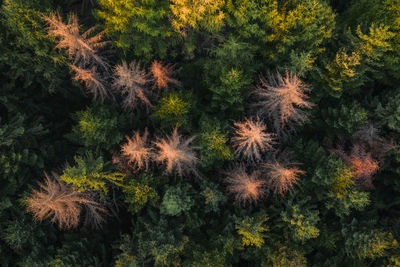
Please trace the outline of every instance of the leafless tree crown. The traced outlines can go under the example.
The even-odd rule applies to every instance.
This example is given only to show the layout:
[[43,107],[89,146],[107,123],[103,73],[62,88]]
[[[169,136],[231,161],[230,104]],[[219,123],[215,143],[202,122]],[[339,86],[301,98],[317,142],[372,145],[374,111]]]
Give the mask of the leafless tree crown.
[[149,82],[148,74],[141,67],[139,62],[133,61],[128,65],[124,60],[121,65],[117,65],[114,69],[114,73],[113,88],[121,93],[124,97],[123,106],[127,108],[134,108],[137,104],[137,99],[147,106],[152,106],[148,97],[149,92],[145,85]]
[[227,187],[228,192],[234,196],[236,203],[241,204],[250,204],[255,203],[266,194],[264,189],[265,181],[258,178],[258,172],[254,172],[250,174],[246,173],[244,166],[240,166],[235,169],[227,173],[227,176],[224,181],[228,184]]
[[254,91],[256,101],[252,106],[256,109],[258,114],[262,116],[267,116],[273,123],[275,129],[281,136],[284,132],[284,128],[286,127],[290,130],[294,128],[294,124],[303,124],[307,119],[306,113],[299,108],[310,108],[314,105],[305,99],[309,98],[306,92],[310,92],[310,88],[304,84],[296,75],[291,72],[287,71],[283,77],[278,71],[275,75],[268,74],[267,78],[261,75],[260,78],[259,83]]
[[261,160],[261,154],[269,150],[273,150],[273,145],[276,144],[274,136],[275,134],[265,132],[267,128],[266,125],[258,119],[253,121],[247,119],[243,122],[235,122],[234,125],[236,127],[233,138],[231,139],[233,144],[236,148],[236,152],[241,154],[245,158],[250,161]]
[[172,84],[176,86],[181,86],[181,83],[177,80],[172,78],[176,71],[174,69],[174,65],[170,64],[163,65],[162,63],[156,60],[152,63],[150,70],[152,74],[154,81],[154,86],[152,87],[160,89],[167,88],[169,84]]
[[121,154],[128,159],[128,163],[133,165],[137,170],[147,169],[150,161],[153,156],[153,151],[148,145],[147,141],[148,133],[147,128],[142,137],[139,132],[135,132],[132,138],[126,136],[127,142],[121,146]]
[[155,158],[156,161],[165,165],[165,171],[168,175],[174,173],[180,176],[186,175],[190,173],[197,175],[196,165],[198,161],[198,159],[194,150],[189,144],[194,140],[194,137],[183,139],[179,133],[177,128],[174,128],[172,135],[164,139],[159,139],[155,144],[156,148],[158,149]]

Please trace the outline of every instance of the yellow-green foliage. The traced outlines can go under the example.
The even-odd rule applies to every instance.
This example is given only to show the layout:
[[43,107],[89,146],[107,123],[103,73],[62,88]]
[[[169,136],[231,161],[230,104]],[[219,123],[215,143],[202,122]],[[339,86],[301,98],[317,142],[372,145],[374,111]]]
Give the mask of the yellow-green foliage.
[[300,209],[298,205],[291,206],[290,212],[282,212],[282,220],[287,223],[289,227],[292,231],[293,237],[295,240],[305,241],[309,239],[316,238],[319,236],[320,230],[315,226],[319,220],[318,211],[305,210],[303,214],[299,209]]
[[[361,31],[361,27],[359,25],[357,29],[357,34],[361,41],[359,49],[361,54],[366,56],[367,61],[371,59],[374,60],[378,59],[383,51],[384,52],[392,50],[391,45],[389,41],[396,35],[392,32],[391,33],[389,26],[381,25],[377,26],[372,24],[369,29],[369,33],[365,34]],[[377,54],[377,51],[381,52]]]
[[228,139],[227,139],[226,135],[221,133],[217,130],[216,130],[209,133],[207,133],[205,137],[209,144],[211,150],[212,150],[218,153],[222,156],[222,159],[229,160],[233,159],[233,154],[231,149],[227,144]]
[[136,213],[142,209],[149,202],[157,200],[158,196],[155,190],[145,182],[139,182],[134,179],[132,179],[123,187],[123,191],[126,195],[125,202],[129,203],[129,210]]
[[67,168],[59,178],[67,183],[72,184],[75,189],[80,192],[91,190],[100,190],[106,194],[107,194],[108,190],[106,186],[107,181],[112,183],[118,186],[122,186],[121,182],[124,180],[125,176],[124,174],[117,172],[113,173],[103,172],[103,163],[101,157],[95,159],[91,156],[89,156],[85,159],[77,156],[73,158],[77,164],[77,166]]
[[212,32],[217,31],[224,25],[224,21],[225,15],[222,10],[225,4],[225,0],[212,0],[214,1],[206,0],[170,0],[171,3],[170,8],[174,16],[171,23],[173,27],[176,31],[181,32],[185,30],[190,27],[193,28],[203,27],[207,30]]
[[338,172],[333,179],[333,183],[332,187],[333,191],[339,199],[343,197],[354,184],[354,180],[353,179],[354,175],[350,167],[345,166],[344,168],[338,171]]
[[264,243],[265,232],[269,231],[269,228],[262,226],[269,219],[264,214],[263,216],[253,217],[246,217],[236,224],[237,233],[242,236],[242,247],[251,246],[255,246],[260,248]]
[[155,108],[155,111],[152,116],[160,121],[163,126],[183,126],[188,122],[187,117],[189,113],[190,104],[186,101],[181,96],[174,92],[169,94],[162,97],[158,104]]
[[399,245],[396,239],[394,239],[393,234],[389,232],[375,232],[371,234],[365,234],[361,233],[361,234],[356,233],[354,237],[355,242],[354,243],[357,255],[360,258],[364,258],[377,259],[375,258],[386,256],[389,250],[394,249],[398,249]]
[[283,246],[279,244],[272,254],[273,255],[269,255],[269,262],[264,263],[262,266],[265,267],[273,266],[274,267],[294,267],[292,266],[301,267],[306,267],[307,265],[307,260],[304,255],[300,252],[294,249],[287,246]]

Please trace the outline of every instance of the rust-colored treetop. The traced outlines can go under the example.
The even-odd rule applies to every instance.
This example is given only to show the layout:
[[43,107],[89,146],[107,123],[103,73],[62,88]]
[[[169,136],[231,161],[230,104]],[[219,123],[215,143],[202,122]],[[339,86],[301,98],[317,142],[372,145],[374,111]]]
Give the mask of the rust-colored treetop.
[[165,165],[165,171],[168,175],[174,173],[180,176],[186,175],[190,173],[197,174],[196,166],[198,159],[194,150],[189,144],[194,140],[194,137],[190,137],[186,139],[182,138],[178,131],[177,127],[175,127],[172,134],[164,139],[160,138],[155,143],[156,149],[158,149],[154,159],[160,163]]
[[124,97],[123,106],[132,108],[136,107],[137,100],[139,100],[147,106],[151,106],[150,100],[148,98],[148,94],[147,90],[146,85],[149,81],[149,77],[145,70],[141,68],[140,62],[133,61],[128,65],[125,60],[121,64],[114,67],[114,73],[113,88],[121,93]]
[[34,190],[27,200],[27,208],[29,212],[33,213],[34,218],[41,221],[50,217],[52,222],[57,223],[60,229],[66,229],[78,227],[80,220],[80,216],[82,211],[82,207],[85,206],[87,210],[87,215],[92,216],[87,220],[99,225],[103,220],[101,213],[105,211],[98,203],[89,199],[86,195],[72,189],[72,187],[64,182],[58,179],[57,175],[53,174],[53,179],[46,174],[44,183],[39,183],[40,189],[38,190]]
[[265,191],[264,186],[266,182],[258,178],[258,172],[255,171],[250,174],[248,174],[243,166],[240,166],[226,174],[227,176],[224,181],[228,184],[227,188],[228,192],[234,196],[236,203],[243,204],[251,204],[256,202],[265,195]]
[[299,108],[310,108],[314,105],[305,99],[310,97],[305,93],[310,92],[310,88],[306,85],[294,74],[292,72],[286,71],[283,77],[278,71],[275,76],[269,73],[267,77],[260,75],[259,83],[254,91],[255,99],[256,99],[253,105],[259,115],[269,117],[273,122],[275,129],[280,133],[284,127],[294,128],[292,124],[303,124],[307,119],[306,113]]
[[177,86],[181,86],[181,83],[177,80],[172,78],[172,77],[175,73],[174,65],[173,64],[169,64],[163,65],[160,61],[154,60],[150,68],[150,70],[154,80],[154,86],[152,87],[160,89],[168,88],[169,84],[171,84]]
[[243,122],[235,122],[234,125],[236,127],[234,135],[231,139],[234,147],[236,147],[236,152],[240,154],[245,158],[251,161],[260,160],[263,153],[269,150],[273,150],[273,144],[276,144],[274,134],[265,132],[267,128],[266,125],[258,119],[252,121],[247,119]]
[[104,83],[104,82],[98,73],[96,67],[94,66],[89,69],[85,69],[69,64],[70,68],[75,72],[73,79],[77,81],[80,81],[84,83],[86,89],[92,94],[93,94],[94,99],[98,99],[102,102],[109,96],[109,92]]
[[45,21],[48,23],[48,31],[50,36],[57,37],[59,38],[56,48],[66,48],[68,52],[69,57],[74,60],[75,65],[81,59],[83,64],[96,63],[106,67],[106,62],[96,54],[99,48],[103,47],[108,43],[101,41],[104,33],[101,32],[90,37],[95,29],[94,26],[81,35],[80,32],[80,26],[78,22],[78,17],[74,14],[70,14],[67,24],[63,23],[62,19],[59,13],[53,13],[48,16],[44,16]]
[[293,165],[289,163],[281,163],[276,161],[272,163],[265,163],[263,167],[268,178],[267,182],[267,186],[274,194],[278,194],[284,196],[288,191],[292,190],[293,186],[299,182],[299,176],[304,174],[305,172],[295,167],[290,165]]
[[153,158],[153,153],[152,149],[148,145],[147,136],[148,138],[148,132],[146,128],[142,137],[139,132],[135,132],[132,138],[126,137],[127,142],[121,146],[121,154],[127,158],[129,164],[133,164],[133,165],[137,170],[148,169],[149,161]]

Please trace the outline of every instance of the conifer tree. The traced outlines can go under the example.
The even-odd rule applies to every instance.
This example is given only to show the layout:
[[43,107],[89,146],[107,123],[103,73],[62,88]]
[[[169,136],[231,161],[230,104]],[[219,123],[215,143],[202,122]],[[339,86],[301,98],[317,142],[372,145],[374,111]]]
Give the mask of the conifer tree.
[[134,167],[138,170],[147,169],[149,165],[149,161],[154,157],[152,149],[148,145],[147,136],[148,138],[148,132],[147,127],[142,137],[139,132],[140,131],[135,132],[132,138],[126,136],[127,143],[123,144],[121,147],[121,155],[127,158],[129,164],[133,164]]

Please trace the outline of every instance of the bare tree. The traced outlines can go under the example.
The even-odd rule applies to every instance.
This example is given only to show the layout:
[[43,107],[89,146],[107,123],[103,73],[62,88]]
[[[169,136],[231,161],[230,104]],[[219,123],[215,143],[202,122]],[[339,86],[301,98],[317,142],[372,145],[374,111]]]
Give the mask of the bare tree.
[[258,172],[254,172],[250,174],[246,173],[244,166],[239,166],[227,173],[227,176],[224,181],[228,184],[227,189],[230,194],[234,195],[235,202],[239,204],[250,204],[255,203],[266,194],[264,189],[265,181],[258,178]]
[[154,86],[152,87],[160,89],[167,88],[169,84],[172,84],[176,86],[181,86],[181,83],[177,80],[172,78],[171,76],[175,74],[174,65],[170,64],[163,65],[162,63],[156,60],[152,62],[152,64],[150,69],[154,80]]
[[285,135],[286,131],[293,131],[295,124],[302,125],[307,119],[307,114],[299,108],[310,108],[314,105],[307,101],[308,95],[305,94],[310,91],[309,87],[304,84],[295,74],[286,70],[284,78],[278,71],[275,76],[270,74],[268,74],[267,78],[261,75],[259,83],[253,93],[255,96],[256,101],[252,106],[256,109],[258,114],[262,116],[266,115],[273,123],[275,129],[281,137]]
[[306,173],[294,166],[298,164],[290,161],[290,155],[287,151],[283,151],[277,157],[276,154],[272,162],[267,162],[263,164],[263,171],[268,178],[266,185],[270,192],[271,190],[274,194],[278,194],[284,196],[288,191],[292,190],[293,186],[299,182],[299,176]]
[[177,127],[175,127],[171,136],[169,136],[165,139],[158,139],[155,145],[158,149],[155,160],[165,165],[165,171],[168,175],[174,173],[180,176],[186,175],[190,173],[197,175],[196,165],[198,160],[194,151],[193,147],[190,147],[190,143],[194,140],[194,137],[183,139],[178,133]]
[[86,89],[93,95],[94,99],[95,99],[99,98],[102,103],[106,97],[107,99],[110,94],[105,85],[103,80],[98,73],[95,66],[94,66],[90,69],[85,69],[69,64],[70,68],[75,72],[73,79],[77,81],[82,81],[84,84]]
[[114,75],[113,88],[121,93],[124,97],[123,106],[126,108],[132,108],[136,107],[137,99],[141,100],[141,102],[147,106],[152,106],[147,96],[148,93],[145,85],[149,82],[148,75],[141,67],[139,62],[132,61],[129,65],[124,60],[121,65],[117,65],[114,69]]
[[133,134],[135,135],[131,138],[126,136],[127,142],[121,146],[121,154],[127,158],[129,163],[134,165],[137,170],[147,169],[149,161],[153,158],[153,153],[152,148],[149,147],[147,143],[148,132],[147,127],[142,137],[138,131]]
[[105,211],[100,205],[100,204],[88,198],[83,194],[73,190],[71,186],[62,181],[59,180],[58,175],[54,174],[52,179],[45,173],[45,180],[44,184],[39,184],[41,190],[34,190],[29,198],[27,198],[27,208],[29,212],[33,213],[34,218],[41,221],[50,217],[52,217],[51,221],[58,224],[60,229],[65,229],[74,228],[79,225],[81,212],[83,206],[91,210],[95,211],[88,220],[93,220],[97,223],[103,222],[100,213]]
[[74,60],[75,66],[81,59],[84,66],[93,62],[92,61],[106,68],[107,64],[101,57],[97,55],[98,49],[103,47],[108,43],[101,41],[104,33],[101,32],[91,37],[89,37],[94,32],[95,28],[94,26],[81,35],[80,32],[80,27],[77,16],[74,14],[70,14],[67,24],[63,23],[62,19],[59,13],[55,14],[53,13],[48,16],[44,16],[45,21],[48,23],[48,31],[50,36],[57,37],[59,38],[56,48],[66,48],[70,59]]
[[246,118],[244,122],[235,122],[234,125],[236,127],[234,135],[231,140],[235,148],[236,146],[236,153],[240,153],[243,157],[250,161],[255,161],[261,159],[261,154],[269,150],[273,150],[272,145],[276,143],[274,138],[275,134],[265,132],[267,128],[266,125],[257,118],[255,121],[251,121]]

